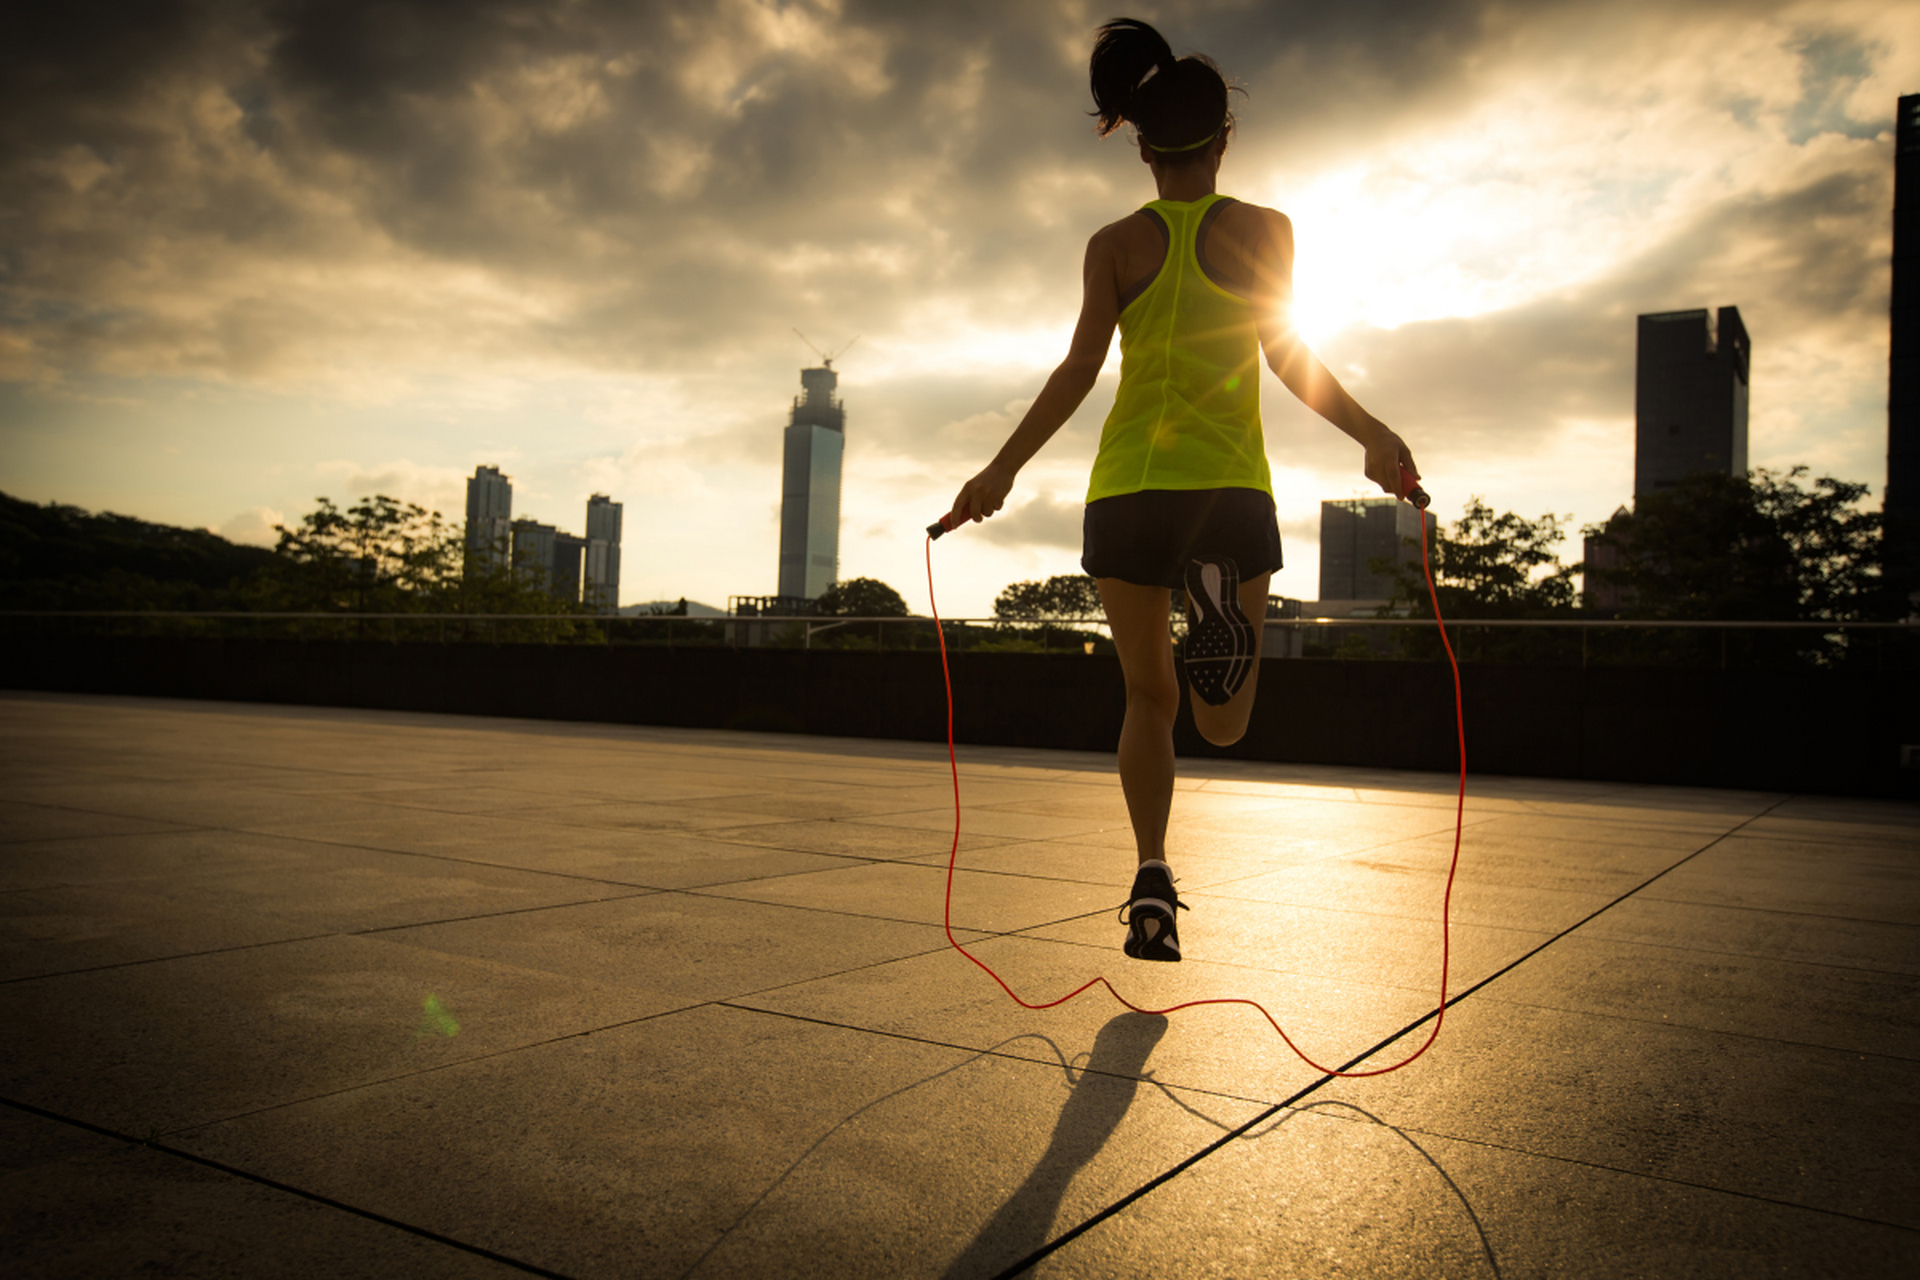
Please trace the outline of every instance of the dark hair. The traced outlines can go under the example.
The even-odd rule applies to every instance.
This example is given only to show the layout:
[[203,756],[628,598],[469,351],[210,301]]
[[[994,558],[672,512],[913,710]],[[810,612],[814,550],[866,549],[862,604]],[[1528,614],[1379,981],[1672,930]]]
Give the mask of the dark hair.
[[1125,122],[1135,125],[1142,137],[1169,164],[1202,154],[1211,137],[1231,129],[1232,119],[1227,104],[1228,86],[1212,60],[1197,54],[1176,60],[1166,40],[1151,25],[1129,18],[1116,18],[1101,26],[1091,56],[1090,75],[1099,135],[1105,137]]

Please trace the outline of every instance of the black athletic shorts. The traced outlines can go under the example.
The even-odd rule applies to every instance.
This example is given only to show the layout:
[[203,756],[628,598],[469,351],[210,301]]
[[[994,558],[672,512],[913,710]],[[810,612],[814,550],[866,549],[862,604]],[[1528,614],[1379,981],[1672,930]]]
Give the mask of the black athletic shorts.
[[1100,499],[1085,506],[1082,569],[1096,578],[1115,578],[1140,585],[1182,588],[1187,565],[1197,557],[1228,557],[1234,561],[1242,581],[1282,568],[1281,544],[1273,500],[1265,491],[1242,488],[1199,490],[1147,490]]

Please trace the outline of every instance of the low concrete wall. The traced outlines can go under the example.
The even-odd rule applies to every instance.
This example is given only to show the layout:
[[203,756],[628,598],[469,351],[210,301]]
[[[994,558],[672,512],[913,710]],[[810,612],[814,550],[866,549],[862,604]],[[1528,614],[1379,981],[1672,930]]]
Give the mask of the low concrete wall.
[[[934,653],[110,638],[15,638],[0,683],[15,689],[106,693],[936,741],[945,737],[945,708],[938,656]],[[1920,774],[1900,767],[1900,744],[1920,741],[1920,680],[1912,673],[1469,665],[1462,670],[1470,769],[1477,773],[1913,797]],[[1265,660],[1254,717],[1244,741],[1223,750],[1201,741],[1183,711],[1176,744],[1183,755],[1445,771],[1455,768],[1452,688],[1445,667],[1425,662]],[[956,738],[967,743],[1112,750],[1124,715],[1123,685],[1115,658],[1073,654],[960,654],[953,657]]]

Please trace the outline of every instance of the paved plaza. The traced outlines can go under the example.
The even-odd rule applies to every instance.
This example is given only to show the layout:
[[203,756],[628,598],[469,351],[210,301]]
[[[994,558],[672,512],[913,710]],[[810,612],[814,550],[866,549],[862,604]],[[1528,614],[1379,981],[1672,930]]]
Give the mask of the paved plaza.
[[[948,944],[940,922],[954,809],[944,745],[156,700],[0,694],[0,1257],[20,1276],[1585,1276],[1920,1276],[1920,804],[1474,776],[1452,914],[1452,1006],[1433,1050],[1391,1076],[1340,1080],[1306,1064],[1248,1007],[1210,1006],[1161,1018],[1128,1013],[1098,988],[1054,1011],[1026,1012]],[[1261,1001],[1321,1064],[1398,1062],[1426,1038],[1440,980],[1442,895],[1455,818],[1450,776],[1183,760],[1169,847],[1185,901],[1182,965],[1126,961],[1115,911],[1131,878],[1132,836],[1109,756],[968,746],[960,754],[964,822],[952,912],[958,938],[1028,999],[1052,999],[1100,973],[1145,1007],[1228,995]]]

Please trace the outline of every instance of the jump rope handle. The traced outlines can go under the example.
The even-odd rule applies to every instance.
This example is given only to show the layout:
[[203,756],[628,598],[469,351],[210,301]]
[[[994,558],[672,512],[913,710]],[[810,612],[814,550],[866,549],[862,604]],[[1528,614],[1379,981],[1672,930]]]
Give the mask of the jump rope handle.
[[1420,486],[1415,478],[1403,464],[1399,469],[1400,482],[1400,492],[1398,496],[1402,499],[1408,501],[1418,509],[1424,511],[1430,504],[1431,498]]
[[952,531],[953,526],[951,522],[952,516],[949,512],[934,523],[929,525],[926,530],[927,536],[931,539],[938,540],[944,533]]

